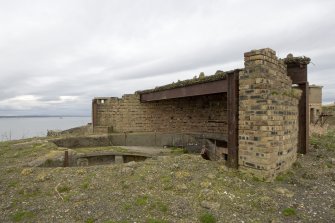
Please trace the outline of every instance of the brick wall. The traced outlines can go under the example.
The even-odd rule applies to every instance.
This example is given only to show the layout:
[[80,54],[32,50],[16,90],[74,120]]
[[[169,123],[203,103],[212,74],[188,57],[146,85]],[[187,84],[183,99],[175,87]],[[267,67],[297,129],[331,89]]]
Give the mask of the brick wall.
[[137,94],[130,95],[124,95],[121,99],[115,98],[104,98],[94,99],[93,103],[96,103],[95,119],[94,128],[95,133],[114,132],[177,132],[190,132],[215,133],[227,135],[227,114],[226,107],[227,101],[226,94],[221,94],[166,100],[155,102],[140,103],[140,96]]
[[[292,88],[292,81],[287,73],[287,68],[283,61],[277,58],[275,52],[270,49],[261,49],[245,53],[245,68],[239,72],[239,103],[238,142],[239,168],[269,180],[274,177],[280,172],[287,170],[296,160],[298,143],[298,104],[301,97],[302,91],[298,89]],[[93,100],[93,124],[95,133],[121,132],[206,133],[221,134],[227,138],[227,94],[217,94],[141,103],[139,94],[125,95],[121,98],[98,98]]]
[[240,72],[239,101],[239,161],[240,169],[248,171],[265,178],[273,178],[276,174],[289,168],[296,159],[298,140],[298,102],[302,91],[292,88],[292,81],[287,75],[286,67],[282,61],[277,58],[274,51],[270,49],[262,49],[245,53],[245,69]]

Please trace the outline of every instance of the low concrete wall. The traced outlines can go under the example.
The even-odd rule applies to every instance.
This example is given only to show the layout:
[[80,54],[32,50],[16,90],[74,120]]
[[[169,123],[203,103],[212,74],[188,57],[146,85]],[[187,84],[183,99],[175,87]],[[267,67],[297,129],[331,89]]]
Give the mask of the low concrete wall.
[[70,137],[56,139],[51,141],[60,147],[72,148],[87,147],[119,146],[145,146],[149,147],[158,146],[165,147],[163,146],[172,147],[181,147],[186,148],[189,152],[194,153],[200,153],[203,148],[206,148],[209,154],[208,154],[212,160],[218,160],[224,158],[223,154],[218,154],[219,148],[225,145],[227,140],[226,136],[218,134],[182,133],[156,133],[152,132],[150,133],[147,132],[143,133],[117,133],[101,135]]
[[106,136],[80,136],[76,137],[69,137],[50,140],[58,146],[61,147],[71,148],[88,147],[93,147],[106,146],[110,145],[110,142],[108,137]]

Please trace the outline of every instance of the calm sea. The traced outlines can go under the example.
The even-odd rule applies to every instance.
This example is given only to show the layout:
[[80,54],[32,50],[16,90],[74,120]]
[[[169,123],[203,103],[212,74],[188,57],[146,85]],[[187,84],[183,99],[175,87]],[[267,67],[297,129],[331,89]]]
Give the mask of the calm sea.
[[4,117],[0,117],[0,141],[4,141],[8,140],[28,138],[38,136],[46,136],[48,130],[65,130],[71,128],[80,126],[85,125],[91,121],[91,117],[9,117],[11,118]]

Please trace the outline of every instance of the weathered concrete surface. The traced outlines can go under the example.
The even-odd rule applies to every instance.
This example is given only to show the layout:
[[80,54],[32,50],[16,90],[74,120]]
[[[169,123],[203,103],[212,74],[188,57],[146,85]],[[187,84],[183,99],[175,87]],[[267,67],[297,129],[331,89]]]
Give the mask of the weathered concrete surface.
[[161,133],[147,132],[145,133],[118,133],[99,135],[84,136],[72,137],[60,138],[51,140],[58,146],[70,148],[87,147],[108,146],[156,146],[161,147],[165,146],[172,147],[198,147],[194,150],[200,150],[205,143],[209,139],[220,141],[226,141],[226,136],[218,134],[210,134],[190,133],[186,134],[178,133]]

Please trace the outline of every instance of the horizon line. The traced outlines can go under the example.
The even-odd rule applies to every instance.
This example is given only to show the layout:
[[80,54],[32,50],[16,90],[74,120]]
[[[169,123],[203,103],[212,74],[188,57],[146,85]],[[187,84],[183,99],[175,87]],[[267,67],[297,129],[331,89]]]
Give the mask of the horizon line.
[[91,117],[91,115],[0,115],[0,118],[8,118],[23,117]]

